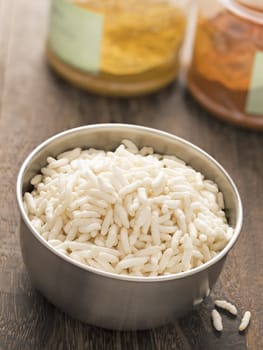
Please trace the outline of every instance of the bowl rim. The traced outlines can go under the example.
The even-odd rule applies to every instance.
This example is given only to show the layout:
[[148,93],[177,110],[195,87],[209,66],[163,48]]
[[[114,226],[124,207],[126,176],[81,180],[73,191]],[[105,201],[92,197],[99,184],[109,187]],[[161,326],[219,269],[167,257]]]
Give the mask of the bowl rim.
[[[75,266],[76,267],[88,272],[108,278],[124,281],[137,282],[162,282],[184,278],[185,278],[203,271],[211,267],[226,256],[235,244],[241,232],[243,217],[243,209],[241,199],[235,183],[225,169],[210,155],[205,151],[189,141],[185,140],[185,139],[168,132],[140,125],[117,123],[101,123],[97,124],[91,124],[70,129],[58,133],[50,137],[42,142],[31,151],[25,159],[18,173],[16,185],[16,197],[21,217],[28,228],[36,239],[46,248],[51,252],[66,262]],[[184,272],[173,274],[157,276],[143,276],[123,275],[100,270],[76,261],[60,252],[47,241],[32,225],[25,211],[23,204],[22,182],[24,173],[30,164],[32,158],[42,151],[47,146],[57,139],[63,139],[66,135],[73,134],[86,130],[90,130],[103,129],[107,130],[116,128],[129,129],[135,131],[141,131],[160,136],[179,142],[184,145],[191,148],[200,153],[217,167],[217,168],[225,177],[232,188],[236,198],[237,208],[237,217],[233,235],[230,240],[222,250],[213,258],[201,265]]]

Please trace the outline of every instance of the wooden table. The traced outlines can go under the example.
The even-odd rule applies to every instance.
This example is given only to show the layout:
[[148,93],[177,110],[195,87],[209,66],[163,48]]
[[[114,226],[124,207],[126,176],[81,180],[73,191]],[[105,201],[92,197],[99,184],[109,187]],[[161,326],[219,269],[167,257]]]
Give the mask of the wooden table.
[[[263,349],[263,282],[262,278],[263,258],[262,219],[263,197],[263,172],[262,159],[263,141],[262,134],[239,129],[222,123],[214,119],[199,106],[178,83],[152,96],[127,100],[110,99],[91,95],[76,89],[65,83],[53,74],[46,65],[44,51],[48,6],[48,1],[10,0],[0,0],[0,167],[1,171],[0,192],[0,243],[0,350],[21,349],[25,350],[50,349],[100,349],[157,349],[161,350],[180,349],[221,350]],[[210,312],[212,305],[212,299],[208,299],[199,309],[172,324],[153,330],[138,332],[113,332],[89,326],[72,319],[47,302],[33,287],[23,264],[19,244],[19,216],[15,196],[15,183],[18,170],[26,155],[40,142],[60,131],[87,124],[103,122],[118,122],[139,124],[165,130],[185,138],[201,147],[217,159],[233,177],[240,191],[244,207],[244,219],[243,232],[238,242],[228,257],[224,270],[212,294],[213,298],[223,298],[234,302],[240,311],[251,310],[252,320],[249,328],[245,334],[238,334],[239,320],[223,315],[224,329],[222,335],[216,334],[211,327]]]

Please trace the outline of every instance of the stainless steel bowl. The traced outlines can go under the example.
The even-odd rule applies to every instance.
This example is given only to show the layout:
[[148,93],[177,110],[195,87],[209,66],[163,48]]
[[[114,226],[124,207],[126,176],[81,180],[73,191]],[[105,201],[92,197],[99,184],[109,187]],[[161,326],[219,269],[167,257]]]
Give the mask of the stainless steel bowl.
[[[190,143],[176,136],[163,132],[145,127],[123,124],[98,124],[81,127],[63,132],[49,139],[41,144],[27,157],[20,170],[17,181],[17,199],[22,218],[21,222],[20,239],[23,258],[35,286],[49,301],[72,316],[90,324],[111,329],[125,330],[146,329],[162,325],[171,321],[184,314],[205,298],[215,283],[221,271],[227,255],[239,236],[242,224],[242,204],[237,190],[232,180],[223,168],[210,156],[202,150]],[[132,139],[139,147],[152,145],[157,153],[176,155],[209,178],[215,181],[224,195],[227,217],[234,230],[234,235],[225,248],[215,257],[203,265],[187,272],[157,277],[144,277],[122,276],[97,270],[91,267],[85,267],[63,255],[50,246],[38,233],[31,224],[25,212],[22,202],[23,193],[31,189],[30,180],[45,164],[47,156],[55,156],[64,151],[76,147],[87,148],[91,147],[113,150],[124,138]]]

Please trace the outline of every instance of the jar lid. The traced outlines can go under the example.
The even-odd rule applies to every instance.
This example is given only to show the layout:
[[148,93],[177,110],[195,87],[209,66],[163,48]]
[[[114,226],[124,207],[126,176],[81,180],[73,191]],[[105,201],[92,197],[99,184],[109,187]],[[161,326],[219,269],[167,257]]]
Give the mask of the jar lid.
[[[263,0],[219,0],[220,3],[227,9],[231,12],[240,17],[253,22],[257,24],[263,25]],[[252,3],[256,4],[257,2],[257,9],[256,6],[252,7]],[[247,3],[245,6],[245,2]],[[250,3],[250,5],[247,4]]]
[[261,0],[237,0],[239,3],[252,9],[256,10],[263,11],[263,1]]

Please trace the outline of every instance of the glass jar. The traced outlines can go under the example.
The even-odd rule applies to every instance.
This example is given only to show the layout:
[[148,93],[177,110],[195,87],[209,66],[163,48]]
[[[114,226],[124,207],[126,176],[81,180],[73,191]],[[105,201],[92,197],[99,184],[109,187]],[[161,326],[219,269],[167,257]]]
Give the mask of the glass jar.
[[215,115],[222,119],[244,127],[256,129],[263,129],[263,0],[200,0],[195,42],[193,50],[193,56],[188,73],[188,87],[193,96],[207,109]]
[[186,24],[187,0],[56,0],[52,0],[50,14],[49,33],[47,47],[47,57],[50,64],[59,74],[69,81],[82,88],[98,93],[114,96],[133,96],[152,92],[166,85],[175,79],[178,71],[179,50],[183,40]]

